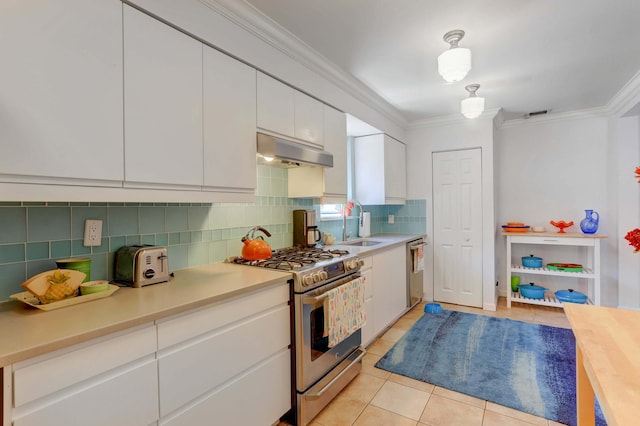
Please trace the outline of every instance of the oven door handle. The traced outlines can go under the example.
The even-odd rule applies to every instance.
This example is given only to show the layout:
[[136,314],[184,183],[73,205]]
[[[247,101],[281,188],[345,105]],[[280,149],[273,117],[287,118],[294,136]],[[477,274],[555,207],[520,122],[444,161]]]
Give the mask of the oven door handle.
[[306,305],[315,305],[328,297],[328,293],[324,293],[320,295],[313,297],[303,297],[302,299],[302,303]]
[[426,246],[427,244],[426,242],[422,242],[414,245],[409,246],[409,249],[413,251],[413,250],[417,250],[418,248]]
[[358,364],[358,363],[367,353],[365,349],[359,346],[353,353],[359,353],[357,357],[343,370],[326,385],[322,389],[317,392],[313,393],[309,393],[304,396],[308,399],[317,399],[321,398],[326,391],[332,387],[334,383],[341,379],[352,367]]

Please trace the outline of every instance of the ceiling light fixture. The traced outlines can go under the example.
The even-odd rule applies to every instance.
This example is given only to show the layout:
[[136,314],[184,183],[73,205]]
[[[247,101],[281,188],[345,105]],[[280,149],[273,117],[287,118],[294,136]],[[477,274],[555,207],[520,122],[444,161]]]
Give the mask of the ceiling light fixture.
[[438,56],[438,73],[448,82],[453,82],[462,81],[471,69],[471,53],[469,49],[459,47],[458,43],[463,37],[465,33],[463,30],[453,30],[446,33],[443,38],[445,42],[450,43],[450,48]]
[[461,113],[467,118],[471,119],[476,118],[480,116],[484,110],[485,104],[485,99],[476,95],[476,91],[480,88],[479,84],[466,85],[465,89],[469,92],[469,96],[461,101]]

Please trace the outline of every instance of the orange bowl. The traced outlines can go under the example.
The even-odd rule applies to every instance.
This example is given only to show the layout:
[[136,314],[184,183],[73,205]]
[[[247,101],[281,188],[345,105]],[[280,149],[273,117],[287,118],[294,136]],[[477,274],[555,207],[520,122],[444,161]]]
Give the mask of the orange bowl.
[[503,225],[502,227],[505,232],[516,233],[525,233],[529,231],[530,227],[531,226],[511,226]]
[[524,226],[524,223],[520,222],[507,222],[507,226],[512,227],[519,227]]

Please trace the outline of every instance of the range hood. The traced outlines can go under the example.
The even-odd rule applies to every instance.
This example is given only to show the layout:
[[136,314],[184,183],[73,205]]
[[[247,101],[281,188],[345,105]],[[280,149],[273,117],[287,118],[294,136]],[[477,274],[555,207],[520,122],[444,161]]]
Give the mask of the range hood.
[[291,141],[258,132],[257,135],[257,151],[259,161],[263,164],[286,168],[306,166],[325,167],[333,167],[333,156],[331,153],[299,143],[291,142]]

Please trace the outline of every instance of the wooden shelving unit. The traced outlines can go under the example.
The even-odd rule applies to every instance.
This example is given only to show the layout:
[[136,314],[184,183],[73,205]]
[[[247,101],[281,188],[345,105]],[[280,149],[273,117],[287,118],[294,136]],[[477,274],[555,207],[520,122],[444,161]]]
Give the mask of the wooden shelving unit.
[[[503,232],[502,235],[506,236],[506,255],[507,263],[506,274],[507,296],[507,307],[510,308],[512,302],[559,307],[563,307],[563,302],[556,299],[552,292],[546,292],[544,299],[532,299],[524,297],[518,292],[511,291],[511,274],[516,273],[522,275],[526,274],[544,276],[556,276],[588,280],[588,304],[600,305],[600,240],[607,237],[602,235],[588,235],[580,233],[534,233],[530,232],[524,233]],[[545,267],[539,268],[527,268],[513,262],[512,255],[512,244],[549,245],[583,247],[587,248],[586,261],[582,272],[571,272],[550,270]]]

